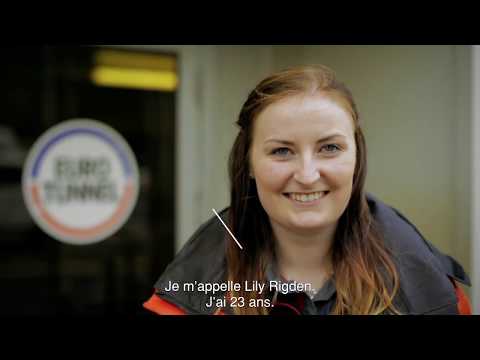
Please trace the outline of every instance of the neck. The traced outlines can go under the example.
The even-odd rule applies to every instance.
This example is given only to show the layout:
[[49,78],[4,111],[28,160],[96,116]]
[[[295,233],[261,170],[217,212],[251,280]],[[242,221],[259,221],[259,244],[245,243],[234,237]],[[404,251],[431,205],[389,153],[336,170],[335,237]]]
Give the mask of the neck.
[[332,267],[332,250],[336,226],[335,224],[309,234],[301,234],[292,231],[272,222],[272,228],[275,240],[275,252],[277,265],[283,276],[290,280],[304,281],[316,277],[327,278],[331,275]]

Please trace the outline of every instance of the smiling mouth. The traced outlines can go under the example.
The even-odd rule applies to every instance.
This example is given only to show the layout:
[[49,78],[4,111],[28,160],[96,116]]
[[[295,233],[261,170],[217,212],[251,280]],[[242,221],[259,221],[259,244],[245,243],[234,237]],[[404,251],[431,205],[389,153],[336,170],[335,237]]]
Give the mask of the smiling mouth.
[[294,201],[302,203],[310,203],[315,201],[325,196],[330,192],[328,191],[318,191],[320,192],[300,193],[296,192],[298,193],[293,192],[289,193],[284,193],[283,195]]

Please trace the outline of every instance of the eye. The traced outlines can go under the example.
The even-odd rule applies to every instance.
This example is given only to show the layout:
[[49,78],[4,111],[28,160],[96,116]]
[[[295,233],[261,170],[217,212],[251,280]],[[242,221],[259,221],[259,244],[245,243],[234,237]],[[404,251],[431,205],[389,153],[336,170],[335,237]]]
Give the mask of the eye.
[[285,147],[281,147],[283,148],[278,148],[274,149],[271,153],[272,155],[283,156],[287,156],[291,154],[291,150]]
[[342,149],[336,144],[327,144],[323,146],[322,146],[320,150],[322,152],[330,153],[334,153],[339,151]]

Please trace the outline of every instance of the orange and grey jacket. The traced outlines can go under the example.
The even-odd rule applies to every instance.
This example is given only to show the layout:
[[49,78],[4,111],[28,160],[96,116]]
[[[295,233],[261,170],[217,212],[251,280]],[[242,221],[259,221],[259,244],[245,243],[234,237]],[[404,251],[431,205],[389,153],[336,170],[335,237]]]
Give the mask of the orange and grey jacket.
[[[451,257],[442,253],[424,238],[416,228],[398,211],[369,194],[367,198],[370,210],[382,232],[386,245],[392,253],[400,278],[400,288],[394,300],[394,306],[404,314],[471,314],[470,304],[459,283],[470,286],[470,280],[460,264]],[[157,314],[164,315],[203,314],[229,314],[228,309],[207,307],[210,295],[203,292],[183,291],[183,283],[222,283],[225,278],[226,260],[225,255],[226,231],[216,217],[212,217],[196,231],[154,285],[154,293],[150,299],[143,304],[145,308]],[[170,283],[180,284],[179,290],[174,292],[165,292]],[[227,219],[228,208],[219,213],[222,218]]]

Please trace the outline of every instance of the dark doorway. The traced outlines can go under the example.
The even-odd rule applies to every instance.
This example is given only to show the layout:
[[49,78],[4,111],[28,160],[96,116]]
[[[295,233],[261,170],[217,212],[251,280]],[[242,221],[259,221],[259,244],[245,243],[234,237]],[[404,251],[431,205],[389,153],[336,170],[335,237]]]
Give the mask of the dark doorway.
[[[6,97],[3,118],[0,122],[0,287],[2,291],[0,315],[15,316],[32,315],[47,316],[70,315],[118,315],[147,316],[141,305],[151,294],[157,276],[174,257],[174,225],[175,171],[174,167],[175,111],[175,90],[156,90],[131,87],[99,86],[92,81],[91,75],[98,51],[106,48],[79,46],[75,47],[20,47],[4,49],[3,64],[7,75],[1,86]],[[97,244],[81,246],[63,244],[43,233],[30,219],[21,196],[21,171],[26,153],[37,138],[50,127],[60,122],[75,118],[88,118],[108,124],[122,134],[130,145],[138,161],[141,184],[138,202],[129,220],[116,234]],[[166,58],[172,63],[176,62],[175,54],[155,54],[113,49],[123,56],[130,56],[135,66],[135,55],[148,54]]]

